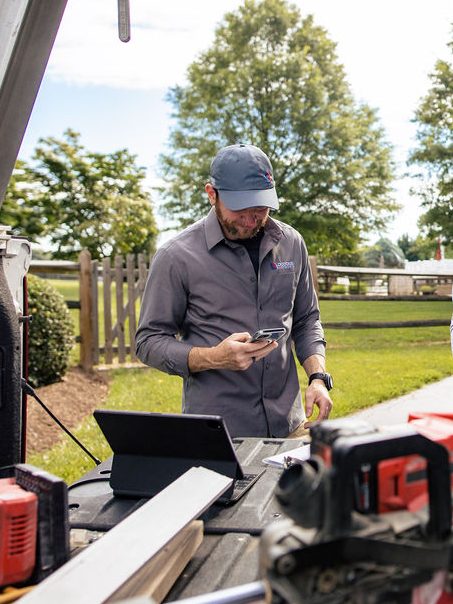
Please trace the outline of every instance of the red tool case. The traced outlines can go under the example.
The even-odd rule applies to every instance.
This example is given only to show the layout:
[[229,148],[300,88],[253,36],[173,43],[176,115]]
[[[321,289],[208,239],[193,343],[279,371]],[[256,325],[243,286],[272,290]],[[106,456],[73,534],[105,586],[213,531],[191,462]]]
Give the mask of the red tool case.
[[26,491],[17,485],[14,478],[0,479],[0,586],[23,582],[31,576],[35,565],[37,533],[37,515],[38,499],[35,493]]

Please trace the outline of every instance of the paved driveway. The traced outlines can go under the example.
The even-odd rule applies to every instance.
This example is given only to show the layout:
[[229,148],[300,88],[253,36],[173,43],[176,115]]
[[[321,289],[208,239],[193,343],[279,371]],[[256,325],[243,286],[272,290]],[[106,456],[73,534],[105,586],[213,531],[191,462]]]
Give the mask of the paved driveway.
[[444,412],[453,413],[453,375],[437,382],[430,384],[408,394],[385,402],[351,415],[350,417],[360,418],[367,421],[376,426],[399,424],[407,422],[409,412],[414,411]]

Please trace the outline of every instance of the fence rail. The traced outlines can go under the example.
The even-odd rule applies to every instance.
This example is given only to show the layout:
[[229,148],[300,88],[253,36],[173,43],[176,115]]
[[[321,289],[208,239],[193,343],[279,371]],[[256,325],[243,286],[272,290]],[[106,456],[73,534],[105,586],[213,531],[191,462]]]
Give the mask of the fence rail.
[[413,320],[415,321],[381,322],[367,322],[363,321],[359,322],[323,322],[323,327],[331,329],[357,329],[380,328],[390,328],[413,327],[450,326],[450,320]]
[[[62,261],[32,261],[29,272],[48,277],[77,277],[79,281],[79,300],[67,300],[68,307],[79,309],[80,351],[80,365],[87,370],[102,363],[110,365],[116,362],[122,364],[135,361],[135,336],[139,303],[142,298],[147,276],[150,258],[142,254],[136,255],[117,256],[113,259],[105,258],[100,262],[92,259],[88,251],[81,251],[78,262]],[[315,286],[319,293],[321,285],[325,285],[326,276],[333,279],[337,275],[346,275],[363,279],[367,276],[400,276],[416,278],[437,278],[442,281],[453,281],[453,275],[423,274],[412,274],[400,269],[380,269],[357,267],[337,267],[317,265],[315,257],[309,257]],[[449,326],[450,320],[426,320],[422,321],[388,322],[330,322],[322,324],[329,329],[353,329],[395,327]],[[362,295],[351,296],[337,295],[334,299],[381,300],[443,300],[451,298],[443,296],[389,295],[388,291],[386,296]]]

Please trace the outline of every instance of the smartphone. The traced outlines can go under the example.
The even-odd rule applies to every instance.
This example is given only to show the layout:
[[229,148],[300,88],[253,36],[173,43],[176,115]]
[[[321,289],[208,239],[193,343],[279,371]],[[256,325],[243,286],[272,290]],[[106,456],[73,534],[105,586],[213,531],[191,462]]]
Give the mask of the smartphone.
[[281,339],[286,333],[286,328],[282,327],[275,328],[259,329],[251,338],[248,342],[254,342],[266,340],[273,341],[277,341]]

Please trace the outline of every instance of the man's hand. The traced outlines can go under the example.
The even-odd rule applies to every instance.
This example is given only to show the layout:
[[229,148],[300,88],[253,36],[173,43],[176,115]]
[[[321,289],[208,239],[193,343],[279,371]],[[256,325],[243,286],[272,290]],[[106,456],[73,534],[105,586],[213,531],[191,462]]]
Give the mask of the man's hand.
[[[319,410],[318,416],[311,421],[305,422],[304,427],[308,428],[314,423],[328,418],[332,408],[333,404],[323,380],[314,379],[311,384],[307,388],[305,392],[305,405],[306,417],[309,418],[312,416],[315,405]],[[323,356],[314,354],[303,361],[303,367],[308,377],[314,373],[325,373],[325,360]]]
[[313,423],[327,419],[331,411],[333,404],[328,392],[322,380],[313,380],[311,384],[307,388],[305,392],[305,405],[306,417],[309,418],[312,416],[315,405],[320,409],[317,417],[315,420],[306,422],[303,426],[307,428],[312,427]]
[[191,349],[188,359],[189,369],[192,373],[210,369],[225,369],[238,371],[242,371],[247,369],[255,362],[265,357],[273,350],[278,347],[277,342],[259,341],[261,342],[248,342],[251,337],[248,332],[243,332],[232,334],[217,345],[211,348],[207,348],[195,347]]

